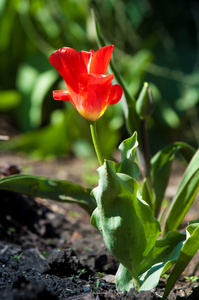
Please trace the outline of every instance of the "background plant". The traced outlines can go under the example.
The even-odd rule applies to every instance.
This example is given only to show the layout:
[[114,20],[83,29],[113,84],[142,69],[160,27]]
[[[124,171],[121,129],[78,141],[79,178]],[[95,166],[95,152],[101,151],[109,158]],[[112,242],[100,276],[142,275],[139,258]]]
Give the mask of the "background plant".
[[[130,94],[137,98],[143,81],[152,82],[151,86],[156,104],[154,114],[147,122],[149,132],[152,154],[168,143],[176,140],[179,135],[183,141],[187,142],[196,147],[198,146],[198,74],[197,69],[198,61],[197,57],[198,49],[197,42],[198,30],[197,3],[193,1],[177,3],[170,3],[163,1],[161,6],[153,1],[147,0],[137,1],[85,0],[80,2],[70,1],[44,1],[20,0],[14,1],[2,0],[0,8],[1,41],[0,42],[1,63],[0,107],[1,119],[8,115],[13,126],[18,129],[17,132],[28,132],[10,143],[1,144],[2,151],[9,148],[26,151],[35,155],[46,157],[59,156],[72,150],[78,154],[82,152],[82,141],[87,148],[87,152],[93,153],[89,134],[86,130],[86,123],[73,113],[68,106],[63,107],[63,103],[57,104],[49,100],[52,96],[51,92],[52,88],[59,88],[62,83],[55,72],[48,63],[48,55],[64,45],[72,47],[78,50],[96,48],[96,43],[93,24],[90,15],[90,7],[94,8],[103,33],[109,42],[115,45],[114,54],[118,69],[124,78]],[[107,112],[101,126],[106,122],[104,134],[109,130],[112,140],[105,151],[109,158],[122,137],[128,136],[124,125],[123,116],[119,107]],[[59,136],[63,143],[61,148],[54,144],[49,137],[53,135]],[[70,134],[60,129],[69,126],[74,129],[73,122],[74,117],[77,130]]]

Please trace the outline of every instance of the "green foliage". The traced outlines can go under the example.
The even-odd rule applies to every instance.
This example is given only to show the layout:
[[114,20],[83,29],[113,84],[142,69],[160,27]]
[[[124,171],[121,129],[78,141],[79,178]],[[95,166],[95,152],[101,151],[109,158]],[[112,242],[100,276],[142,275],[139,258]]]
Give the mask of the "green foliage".
[[[134,285],[140,290],[149,290],[155,287],[158,283],[161,275],[165,273],[172,265],[180,264],[184,245],[190,243],[188,236],[177,231],[173,231],[171,227],[166,236],[162,239],[158,239],[160,231],[160,224],[153,216],[153,210],[139,197],[138,185],[134,179],[129,176],[129,169],[125,167],[125,160],[130,159],[127,165],[134,166],[130,160],[134,160],[133,154],[137,146],[136,137],[136,133],[130,138],[122,143],[122,162],[118,164],[118,170],[122,170],[122,173],[116,173],[114,162],[105,161],[104,165],[98,169],[100,178],[98,187],[93,190],[92,194],[96,200],[97,206],[91,217],[91,224],[99,230],[107,247],[118,260],[121,264],[116,275],[116,284],[118,289],[123,291],[125,290],[129,291]],[[199,156],[196,154],[191,161],[188,168],[189,172],[185,172],[183,182],[187,183],[187,178],[192,177],[199,165],[196,160]],[[185,215],[184,210],[188,206],[181,201],[174,210],[180,217],[177,227],[179,226]],[[192,194],[195,194],[198,189],[198,174],[196,178],[197,185],[188,183],[190,193],[187,194],[187,200],[192,201],[193,199]],[[175,147],[180,151],[181,147],[189,160],[193,149],[182,143],[176,143]],[[174,283],[181,273],[176,271],[170,278],[165,294],[171,287],[171,282]],[[154,164],[157,172],[168,160],[168,156],[164,161],[163,156],[159,155],[159,163]],[[184,268],[197,251],[193,250],[185,261]],[[163,153],[167,154],[172,149],[169,156],[174,155],[173,147],[169,147]],[[186,228],[191,235],[193,232],[193,228]],[[134,175],[133,171],[131,174],[135,179],[138,174]],[[198,243],[194,249],[199,249]],[[178,219],[175,213],[174,219]]]
[[72,116],[64,113],[64,111],[55,111],[53,115],[52,122],[47,126],[39,130],[38,130],[24,134],[12,139],[9,141],[0,145],[0,148],[4,151],[12,149],[12,150],[21,151],[32,154],[35,157],[41,157],[50,158],[61,155],[66,152],[70,150],[71,146],[71,134],[75,132],[72,129],[70,132],[67,130],[67,126],[70,122]]
[[[120,173],[116,173],[114,163],[110,161],[105,161],[104,165],[98,169],[100,178],[98,187],[93,190],[92,193],[97,203],[97,207],[91,217],[91,224],[97,228],[101,233],[105,244],[109,250],[131,273],[135,281],[135,285],[139,288],[138,272],[139,266],[143,259],[150,251],[154,245],[157,238],[160,232],[160,227],[158,221],[154,218],[152,209],[137,195],[138,187],[138,183],[133,178],[128,175]],[[132,226],[133,223],[136,227]]]
[[[92,157],[94,152],[91,144],[91,140],[89,130],[88,121],[77,114],[73,106],[69,104],[65,110],[54,110],[51,116],[50,124],[44,127],[18,136],[10,140],[0,144],[0,151],[12,150],[29,153],[31,155],[38,158],[38,157],[51,158],[64,155],[72,149],[77,156]],[[114,123],[120,121],[121,115],[120,118],[114,109],[110,110],[104,115],[103,120],[99,120],[97,125],[100,129],[99,140],[103,146],[102,150],[104,155],[111,158],[113,151],[116,147],[120,138],[120,133],[116,130],[117,128]],[[103,139],[107,139],[107,143],[103,143]],[[109,120],[111,116],[113,120]]]
[[23,253],[22,251],[19,255],[11,256],[11,258],[17,261],[20,261],[18,260],[22,257]]
[[138,165],[136,164],[134,160],[137,146],[138,146],[137,138],[137,134],[135,132],[131,137],[123,141],[118,147],[121,152],[121,162],[116,165],[116,169],[118,173],[124,173],[130,176],[136,180],[140,173]]
[[[50,70],[44,66],[44,61],[47,67],[49,61],[42,55],[41,55],[29,61],[20,66],[17,75],[17,87],[22,97],[22,101],[20,106],[17,111],[18,124],[23,131],[28,131],[35,128],[39,128],[42,124],[42,109],[44,102],[46,96],[49,90],[57,79],[58,75],[55,70]],[[39,67],[39,61],[43,61],[43,68]],[[23,115],[23,118],[20,116]]]
[[[155,215],[158,216],[159,214],[163,199],[168,183],[171,172],[171,168],[173,161],[179,151],[189,163],[189,161],[190,161],[195,152],[195,149],[189,145],[185,143],[181,142],[176,142],[164,148],[154,155],[152,159],[151,160],[151,180],[153,188],[152,204],[155,211]],[[147,202],[149,201],[148,199]]]
[[[167,1],[160,1],[153,2],[146,0],[109,1],[99,0],[98,1],[92,0],[92,4],[99,24],[101,35],[97,37],[100,41],[103,34],[109,42],[117,46],[114,56],[117,62],[117,66],[130,92],[136,99],[143,81],[153,83],[152,91],[154,96],[156,107],[150,123],[150,141],[154,151],[158,151],[160,146],[163,147],[170,143],[180,135],[183,140],[197,147],[199,142],[198,125],[198,103],[199,99],[198,94],[199,84],[198,75],[198,62],[197,57],[198,47],[194,40],[197,40],[198,33],[197,18],[193,12],[193,1],[181,3],[175,2],[173,6],[168,5]],[[139,136],[139,128],[133,128],[131,134],[136,130]],[[159,94],[157,99],[155,91]]]
[[[139,173],[138,167],[135,161],[135,155],[138,144],[137,139],[137,135],[135,132],[134,135],[122,143],[119,147],[121,154],[121,161],[116,166],[114,162],[105,160],[104,164],[98,169],[100,179],[97,187],[92,191],[81,186],[67,181],[28,175],[15,175],[0,179],[0,189],[23,193],[33,196],[37,196],[52,199],[56,201],[76,203],[85,209],[91,216],[91,224],[99,230],[107,247],[120,263],[120,266],[116,275],[116,281],[117,289],[124,291],[129,290],[134,286],[140,290],[149,290],[153,288],[157,285],[160,278],[168,269],[174,265],[174,267],[169,277],[164,296],[165,299],[179,276],[199,248],[198,239],[199,234],[198,229],[198,220],[191,222],[187,229],[186,234],[174,230],[180,225],[194,198],[199,188],[198,181],[199,175],[198,171],[199,166],[198,159],[199,152],[197,151],[191,160],[180,184],[172,205],[165,222],[165,237],[160,237],[161,230],[159,221],[154,216],[154,211],[151,206],[144,201],[139,190],[139,184],[135,181]],[[186,158],[189,160],[194,150],[183,143],[176,143],[160,151],[154,162],[152,179],[156,177],[153,175],[163,170],[166,163],[174,158],[176,151],[182,150]],[[170,175],[166,167],[166,176]],[[150,192],[150,185],[148,189]]]
[[[170,231],[164,239],[157,240],[153,248],[140,264],[138,272],[139,274],[140,286],[141,284],[140,290],[149,290],[155,287],[158,283],[161,275],[165,272],[174,264],[178,257],[184,240],[185,240],[185,235],[174,231]],[[132,277],[128,270],[121,265],[120,266],[116,275],[116,280],[117,288],[122,291],[129,291],[132,287],[132,281],[133,283]]]
[[78,203],[82,207],[90,214],[92,213],[96,206],[95,199],[90,195],[91,189],[83,187],[77,184],[68,181],[30,175],[14,175],[0,179],[0,189],[5,190],[28,194],[28,195],[33,196],[37,196],[42,198],[46,198],[61,202]]
[[142,283],[140,290],[149,290],[152,288],[156,287],[159,281],[161,275],[165,273],[177,260],[183,244],[183,242],[185,239],[185,235],[180,233],[176,231],[170,231],[167,236],[163,239],[157,240],[154,247],[151,252],[144,260],[140,266],[140,280]]
[[[142,148],[142,140],[140,134],[140,122],[135,113],[135,98],[138,94],[143,81],[153,81],[152,92],[158,91],[159,96],[155,98],[156,108],[150,123],[151,132],[150,139],[153,150],[158,150],[156,140],[165,145],[165,135],[170,140],[178,136],[180,132],[184,140],[191,141],[193,145],[197,145],[198,134],[197,129],[198,110],[196,109],[198,101],[198,73],[192,68],[195,49],[189,38],[195,31],[191,29],[193,25],[182,17],[183,11],[176,3],[175,8],[178,13],[180,26],[172,31],[172,35],[168,37],[163,34],[164,25],[170,31],[172,20],[177,20],[172,14],[156,28],[157,11],[161,11],[164,17],[169,7],[158,7],[157,3],[153,5],[147,0],[118,2],[100,0],[66,1],[30,1],[22,0],[14,1],[2,0],[0,7],[0,34],[1,38],[0,47],[1,60],[0,64],[1,72],[0,76],[1,90],[9,93],[4,100],[5,95],[1,96],[0,113],[10,113],[13,121],[17,127],[24,132],[40,129],[44,125],[48,125],[52,111],[60,108],[59,104],[54,104],[51,94],[52,86],[56,89],[60,84],[60,79],[48,62],[48,57],[54,50],[64,46],[69,46],[79,50],[92,48],[96,50],[94,27],[90,15],[90,6],[93,7],[99,21],[97,26],[98,38],[102,46],[105,42],[104,33],[110,42],[115,45],[114,56],[117,63],[117,68],[112,60],[112,68],[119,83],[123,82],[124,92],[129,110],[126,109],[128,129],[131,135],[136,129],[138,135],[140,148]],[[115,120],[119,117],[118,130],[124,124],[118,109]],[[119,133],[115,131],[111,135],[117,145],[119,141]],[[183,27],[186,34],[182,39],[178,32]],[[192,18],[190,6],[186,10],[186,16]],[[114,148],[110,141],[109,147],[112,154]],[[182,53],[186,53],[186,59],[182,59]],[[38,153],[44,157],[42,148]],[[110,114],[106,121],[107,125],[110,121]],[[75,139],[72,138],[71,142],[75,144]],[[186,48],[182,43],[186,40]],[[171,60],[175,55],[178,59]],[[124,79],[119,75],[118,68]],[[68,145],[67,149],[71,147],[70,141]],[[186,122],[189,118],[191,125]],[[54,155],[59,155],[55,150]],[[168,48],[168,38],[170,42]],[[183,118],[184,122],[180,122]],[[86,139],[88,143],[88,135]]]
[[[84,139],[89,146],[91,142],[89,132],[85,129],[86,125],[80,125],[81,121],[74,117],[78,124],[71,134],[65,133],[67,132],[60,127],[75,128],[73,119],[70,115],[72,110],[67,105],[67,112],[62,104],[54,101],[52,95],[52,89],[64,88],[63,83],[57,72],[53,69],[48,60],[49,55],[55,50],[64,46],[74,47],[78,50],[94,48],[87,33],[87,23],[89,12],[89,0],[84,0],[80,2],[70,1],[28,1],[24,0],[16,1],[10,1],[6,0],[1,2],[0,9],[0,32],[1,36],[0,49],[1,58],[0,65],[1,70],[0,79],[0,114],[4,113],[11,114],[13,122],[18,129],[22,131],[22,135],[10,142],[4,144],[3,151],[8,149],[18,151],[22,151],[45,158],[59,156],[68,153],[79,138]],[[120,134],[114,130],[109,125],[111,113],[109,115],[104,122],[105,132],[113,136],[105,146],[105,154],[111,157],[112,153],[120,138]],[[63,109],[63,115],[67,113],[66,117],[61,115],[59,120],[53,125],[50,119],[54,118],[54,110]],[[62,127],[57,124],[62,122]],[[118,116],[117,113],[112,113]],[[78,127],[80,134],[78,134]]]
[[[111,68],[117,81],[123,88],[125,100],[121,102],[127,129],[131,136],[120,144],[121,160],[116,166],[112,161],[106,161],[98,170],[100,177],[98,187],[90,194],[91,190],[67,181],[28,175],[16,175],[0,179],[0,189],[8,190],[65,202],[77,203],[91,215],[91,222],[102,233],[106,246],[121,263],[116,276],[117,289],[124,291],[136,286],[139,290],[148,290],[156,286],[161,275],[174,265],[168,280],[163,299],[167,297],[176,280],[199,248],[198,220],[191,222],[184,234],[177,231],[186,214],[191,206],[199,188],[199,152],[185,142],[175,142],[164,147],[168,140],[176,140],[180,133],[183,139],[197,146],[199,138],[197,127],[198,121],[198,72],[194,69],[197,50],[189,37],[197,37],[195,20],[189,5],[184,3],[184,11],[176,1],[173,11],[164,1],[151,4],[148,0],[106,1],[91,0],[99,21],[95,20],[95,26],[99,45],[103,46],[107,44],[103,34],[107,27],[106,35],[111,43],[115,45],[114,55],[117,62],[117,68],[112,57]],[[65,88],[57,73],[53,70],[48,61],[48,57],[54,50],[64,46],[69,46],[78,50],[96,48],[94,40],[94,28],[89,15],[89,0],[77,1],[67,0],[51,1],[11,1],[1,0],[0,5],[0,52],[1,56],[0,65],[1,70],[0,79],[0,113],[10,113],[13,120],[22,131],[26,133],[10,141],[1,143],[0,150],[14,149],[45,157],[61,156],[72,149],[76,154],[91,156],[93,152],[91,147],[87,121],[78,116],[71,105],[64,106],[52,101],[51,89]],[[99,139],[105,157],[110,157],[120,139],[119,129],[123,126],[123,118],[120,106],[114,106],[98,121]],[[170,176],[172,164],[179,152],[184,157],[188,166],[176,193],[168,210],[162,212],[164,196]],[[147,82],[139,95],[140,87],[143,81],[152,82],[151,87],[156,108],[151,116],[151,99],[147,94],[149,87]],[[140,187],[136,181],[139,174],[138,164],[143,180]],[[150,146],[153,152],[158,151],[154,156],[150,158]],[[161,23],[157,17],[157,11],[161,16]],[[162,235],[160,236],[160,221],[162,225]],[[150,130],[148,140],[147,133],[148,126]],[[183,31],[183,35],[179,34],[179,30]],[[175,14],[180,15],[178,20]]]
[[198,240],[199,232],[199,224],[197,219],[195,222],[193,220],[191,223],[187,228],[186,233],[187,236],[186,240],[181,249],[181,251],[173,269],[167,281],[167,282],[163,297],[162,299],[165,300],[174,285],[176,281],[182,273],[192,258],[196,253],[199,248],[199,238]]
[[[134,286],[141,290],[149,290],[153,288],[158,284],[160,278],[173,264],[176,271],[170,275],[165,295],[168,293],[177,279],[199,247],[198,242],[190,252],[190,245],[198,233],[195,229],[196,223],[187,229],[189,236],[172,230],[179,226],[185,215],[184,210],[187,212],[187,205],[186,200],[190,204],[199,188],[198,183],[199,176],[195,173],[199,165],[197,161],[198,157],[198,151],[190,162],[178,190],[180,190],[187,184],[188,191],[187,196],[183,204],[182,198],[173,211],[177,220],[177,227],[170,227],[166,236],[162,239],[158,239],[160,231],[160,224],[153,216],[153,211],[148,204],[140,198],[136,181],[131,177],[125,173],[129,174],[129,170],[123,163],[126,159],[135,160],[132,154],[137,146],[136,139],[136,134],[122,144],[122,162],[117,165],[122,165],[122,173],[116,173],[114,162],[105,161],[104,165],[98,169],[100,178],[98,187],[93,190],[92,194],[96,200],[97,206],[91,217],[91,224],[99,230],[107,247],[118,260],[121,264],[116,275],[116,281],[117,289],[129,291]],[[186,158],[189,159],[195,150],[185,144],[177,143],[169,147],[158,156],[160,160],[155,160],[156,171],[160,170],[169,158],[176,153],[172,149],[183,150]],[[189,179],[193,177],[194,173],[196,176],[191,185]],[[183,251],[187,251],[187,258],[184,257]],[[168,157],[164,160],[163,152]],[[133,166],[132,161],[127,164]],[[184,265],[180,264],[184,258]],[[191,241],[189,235],[192,235]],[[187,248],[183,246],[188,244]],[[178,214],[180,220],[178,222]],[[181,266],[179,270],[178,264]],[[137,177],[137,174],[132,176]]]
[[187,283],[188,282],[195,282],[199,280],[199,277],[197,276],[186,276],[184,277]]
[[0,111],[5,112],[7,112],[14,109],[15,108],[20,104],[21,100],[21,95],[15,90],[6,90],[4,91],[0,91]]
[[195,155],[194,155],[185,172],[181,182],[169,208],[168,212],[167,212],[164,232],[166,233],[170,230],[174,230],[178,228],[186,215],[192,204],[199,189],[199,150],[198,150]]
[[[88,126],[86,121],[77,116],[71,104],[55,102],[52,96],[52,89],[62,89],[66,88],[63,81],[57,72],[53,69],[48,60],[49,55],[56,49],[65,45],[73,47],[79,50],[83,49],[88,50],[92,47],[87,32],[86,25],[89,13],[89,1],[85,0],[80,3],[72,1],[61,1],[55,2],[51,0],[47,2],[39,1],[27,1],[23,0],[12,2],[5,1],[0,8],[0,13],[4,16],[0,21],[0,30],[4,30],[0,45],[1,60],[0,64],[2,72],[1,85],[4,89],[0,94],[0,112],[12,113],[12,120],[23,133],[19,136],[7,142],[0,146],[0,151],[12,150],[17,151],[22,151],[30,154],[35,157],[41,157],[46,158],[64,155],[74,148],[74,152],[79,151],[77,146],[79,141],[83,141],[89,150],[92,146]],[[99,125],[101,129],[99,138],[100,142],[104,137],[108,140],[104,145],[103,153],[108,157],[112,158],[112,154],[120,139],[120,133],[118,129],[123,125],[123,117],[120,109],[113,107],[106,114],[104,119],[99,121]],[[15,45],[13,35],[19,39]],[[93,152],[91,149],[88,155],[93,156]],[[15,24],[15,26],[10,26],[10,24]]]

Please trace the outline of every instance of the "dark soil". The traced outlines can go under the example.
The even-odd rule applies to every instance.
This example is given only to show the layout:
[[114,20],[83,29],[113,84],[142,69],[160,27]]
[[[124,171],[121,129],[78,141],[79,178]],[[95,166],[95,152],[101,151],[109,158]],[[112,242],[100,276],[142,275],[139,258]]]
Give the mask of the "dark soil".
[[[118,267],[118,263],[105,248],[100,234],[89,224],[89,216],[77,206],[66,204],[58,204],[47,200],[35,199],[23,195],[0,190],[0,299],[13,300],[60,299],[83,299],[87,300],[96,299],[140,299],[144,300],[160,299],[165,287],[165,279],[161,280],[157,288],[153,291],[139,293],[133,289],[129,292],[120,293],[115,290],[114,275]],[[198,282],[187,282],[183,279],[177,282],[168,299],[172,300],[176,299],[199,300],[199,291]],[[8,157],[4,155],[0,159],[2,177],[13,172],[18,172],[18,168],[27,164],[23,157],[19,162],[14,156]],[[49,163],[42,167],[44,163],[39,162],[34,172],[35,165],[31,166],[34,173],[51,176],[56,178],[57,167],[63,169],[63,161]],[[81,170],[81,162],[76,160],[70,160],[64,162],[68,166],[67,173],[61,174],[68,181],[71,173],[76,174],[77,169]],[[192,275],[198,260],[197,255],[185,275]],[[11,169],[7,163],[11,160],[20,165]],[[40,172],[41,168],[44,173]]]

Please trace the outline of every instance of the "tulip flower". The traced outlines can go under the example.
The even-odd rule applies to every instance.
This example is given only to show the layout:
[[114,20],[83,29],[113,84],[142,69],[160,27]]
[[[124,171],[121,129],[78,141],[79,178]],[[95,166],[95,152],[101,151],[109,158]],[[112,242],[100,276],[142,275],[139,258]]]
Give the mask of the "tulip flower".
[[114,77],[113,74],[106,75],[113,49],[112,44],[99,49],[96,53],[91,49],[90,52],[82,51],[79,52],[69,47],[64,47],[52,53],[49,59],[50,62],[60,74],[63,78],[67,86],[67,90],[61,90],[53,91],[53,98],[56,100],[70,101],[82,116],[90,121],[95,121],[102,116],[110,104],[116,104],[121,98],[123,91],[121,86],[117,84],[113,85],[111,83]]

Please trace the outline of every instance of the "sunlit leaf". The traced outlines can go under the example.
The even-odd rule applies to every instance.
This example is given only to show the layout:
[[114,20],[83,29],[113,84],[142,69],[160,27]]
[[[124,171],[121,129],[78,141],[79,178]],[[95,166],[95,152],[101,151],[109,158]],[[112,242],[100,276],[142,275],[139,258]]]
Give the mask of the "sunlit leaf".
[[187,227],[187,238],[182,247],[181,251],[174,267],[167,281],[167,282],[163,297],[162,299],[165,300],[173,287],[176,281],[182,273],[188,264],[196,253],[199,248],[199,224],[197,219],[197,223],[193,224],[193,223]]
[[180,225],[191,206],[199,189],[199,151],[198,149],[188,166],[185,172],[181,182],[169,208],[168,212],[166,216],[166,221],[165,225],[164,234],[171,230],[176,230]]
[[189,145],[185,143],[181,142],[176,142],[174,143],[169,145],[158,152],[151,160],[151,178],[154,190],[155,196],[155,215],[157,216],[159,212],[164,195],[168,182],[170,176],[172,163],[177,153],[180,152],[184,157],[187,161],[190,161],[195,152],[195,149]]
[[[110,161],[105,161],[104,165],[99,168],[98,170],[100,178],[98,187],[93,190],[92,193],[96,200],[97,206],[91,217],[91,224],[99,230],[103,237],[105,244],[109,250],[131,273],[138,288],[139,288],[138,272],[140,263],[153,247],[160,232],[160,227],[159,222],[153,217],[153,212],[146,202],[139,198],[137,192],[139,187],[137,182],[130,176],[120,173],[116,173],[114,163]],[[125,255],[124,252],[124,244],[125,246]]]
[[[157,240],[153,248],[145,258],[144,258],[139,267],[139,278],[141,285],[139,290],[142,291],[150,290],[157,286],[161,276],[175,263],[179,256],[183,243],[186,238],[185,234],[180,233],[176,231],[172,231],[163,239]],[[120,264],[119,268],[116,274],[116,285],[118,290],[124,291],[128,291],[132,288],[133,284],[133,280],[130,271],[122,265]]]
[[137,133],[135,132],[131,137],[123,141],[118,147],[121,152],[122,158],[121,157],[121,162],[116,165],[116,170],[118,173],[122,173],[126,174],[130,176],[134,179],[136,179],[139,175],[140,174],[138,165],[135,162],[135,155],[136,149],[138,145],[137,138]]
[[38,176],[30,175],[15,175],[7,177],[0,179],[0,190],[5,190],[25,194],[36,197],[44,198],[54,200],[59,202],[63,202],[74,203],[79,205],[83,208],[90,214],[92,213],[96,206],[95,199],[90,195],[91,189],[83,187],[77,184],[68,181]]

